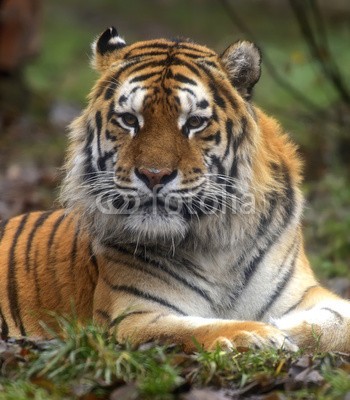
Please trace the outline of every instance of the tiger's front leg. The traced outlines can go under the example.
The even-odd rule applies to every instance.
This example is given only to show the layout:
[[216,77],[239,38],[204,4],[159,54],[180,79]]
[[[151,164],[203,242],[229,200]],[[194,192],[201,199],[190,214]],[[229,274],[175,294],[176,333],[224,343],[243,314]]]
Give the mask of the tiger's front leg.
[[[240,321],[197,317],[177,314],[167,307],[162,305],[154,299],[145,299],[141,301],[126,286],[110,285],[101,278],[97,285],[94,298],[94,320],[111,328],[116,327],[117,338],[121,342],[129,341],[136,345],[154,340],[164,343],[181,345],[186,352],[195,351],[197,343],[205,349],[213,349],[218,344],[225,349],[254,347],[258,348],[265,347],[283,348],[294,351],[298,349],[289,339],[286,334],[271,325],[262,322],[250,321]],[[139,289],[132,288],[135,293]]]
[[282,317],[273,321],[274,325],[285,332],[300,348],[308,350],[325,351],[341,351],[350,353],[350,302],[339,297],[320,286],[313,286],[306,290],[298,303],[293,307]]
[[[252,347],[257,348],[267,347],[282,348],[295,351],[297,348],[288,338],[283,332],[272,326],[264,323],[252,321],[234,321],[218,319],[210,319],[198,317],[184,316],[183,317],[165,313],[160,311],[143,310],[127,313],[124,319],[119,323],[117,331],[118,339],[122,342],[129,340],[135,345],[155,340],[170,344],[174,343],[181,345],[186,352],[191,352],[196,350],[198,344],[206,350],[215,349],[218,344],[223,348],[228,350]],[[120,321],[117,315],[116,320]]]

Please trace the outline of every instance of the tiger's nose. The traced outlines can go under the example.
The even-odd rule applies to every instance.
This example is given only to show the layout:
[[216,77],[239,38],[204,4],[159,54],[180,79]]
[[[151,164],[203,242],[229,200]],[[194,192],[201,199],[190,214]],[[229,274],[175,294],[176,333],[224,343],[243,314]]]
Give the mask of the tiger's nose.
[[175,178],[177,174],[177,170],[172,170],[168,168],[159,169],[153,168],[147,168],[141,167],[140,169],[136,168],[135,171],[136,176],[141,180],[151,189],[158,185],[165,185],[171,181]]

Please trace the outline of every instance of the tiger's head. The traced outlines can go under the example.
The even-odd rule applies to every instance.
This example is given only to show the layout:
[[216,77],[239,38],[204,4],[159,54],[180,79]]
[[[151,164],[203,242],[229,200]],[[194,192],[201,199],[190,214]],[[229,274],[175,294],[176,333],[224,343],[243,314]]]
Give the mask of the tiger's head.
[[[253,187],[263,183],[264,179],[254,183],[254,170],[259,169],[256,158],[259,141],[259,126],[250,98],[253,87],[260,77],[260,52],[254,44],[244,41],[237,42],[228,47],[221,56],[206,47],[184,40],[153,40],[127,45],[114,28],[109,28],[93,44],[93,66],[101,74],[90,95],[88,108],[71,124],[71,143],[66,165],[66,177],[63,184],[62,199],[67,207],[75,209],[82,218],[88,221],[93,232],[105,241],[128,241],[150,242],[183,240],[190,232],[194,233],[199,229],[208,229],[226,220],[228,215],[240,214],[245,205],[241,197],[254,192]],[[251,207],[254,198],[248,199]]]

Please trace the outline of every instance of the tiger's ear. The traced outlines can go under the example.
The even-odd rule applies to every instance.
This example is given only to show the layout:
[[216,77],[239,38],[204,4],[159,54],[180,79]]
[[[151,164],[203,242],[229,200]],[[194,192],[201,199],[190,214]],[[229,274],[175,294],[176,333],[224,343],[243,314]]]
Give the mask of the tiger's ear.
[[119,36],[117,31],[115,27],[111,27],[106,30],[93,42],[92,47],[93,56],[92,57],[92,65],[94,69],[101,72],[107,69],[112,62],[118,59],[118,50],[126,46],[125,41]]
[[244,98],[249,99],[251,96],[252,89],[259,79],[261,74],[261,54],[259,49],[254,43],[247,41],[238,41],[227,48],[220,57],[227,72],[232,85],[239,91]]

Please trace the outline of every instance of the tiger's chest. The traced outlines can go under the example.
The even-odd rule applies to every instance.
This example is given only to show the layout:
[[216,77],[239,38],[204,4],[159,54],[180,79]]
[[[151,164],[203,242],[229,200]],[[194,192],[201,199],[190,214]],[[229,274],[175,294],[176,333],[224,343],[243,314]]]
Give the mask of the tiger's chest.
[[268,304],[278,291],[278,287],[282,279],[286,273],[285,269],[280,267],[278,256],[278,249],[277,249],[259,260],[259,253],[255,253],[247,254],[244,258],[236,252],[222,253],[211,257],[205,256],[197,256],[193,264],[198,266],[198,270],[202,271],[206,278],[205,282],[196,277],[192,277],[188,272],[187,279],[193,279],[193,284],[201,288],[207,292],[212,304],[202,307],[206,314],[202,316],[213,318],[236,319],[242,320],[247,319],[263,319],[268,320],[271,315],[262,315],[262,310],[266,304]]
[[[156,297],[173,305],[175,310],[181,310],[182,314],[207,318],[216,318],[245,320],[268,319],[276,314],[266,313],[266,316],[261,314],[276,296],[277,291],[288,276],[290,264],[288,248],[283,245],[283,255],[280,244],[277,242],[267,251],[257,248],[249,248],[249,251],[242,251],[242,245],[228,251],[206,252],[190,252],[180,251],[170,254],[168,249],[156,247],[149,247],[142,249],[129,248],[119,249],[110,260],[105,271],[106,279],[114,285],[123,287],[132,285],[133,291],[144,294],[147,298]],[[284,286],[288,287],[287,280]]]

